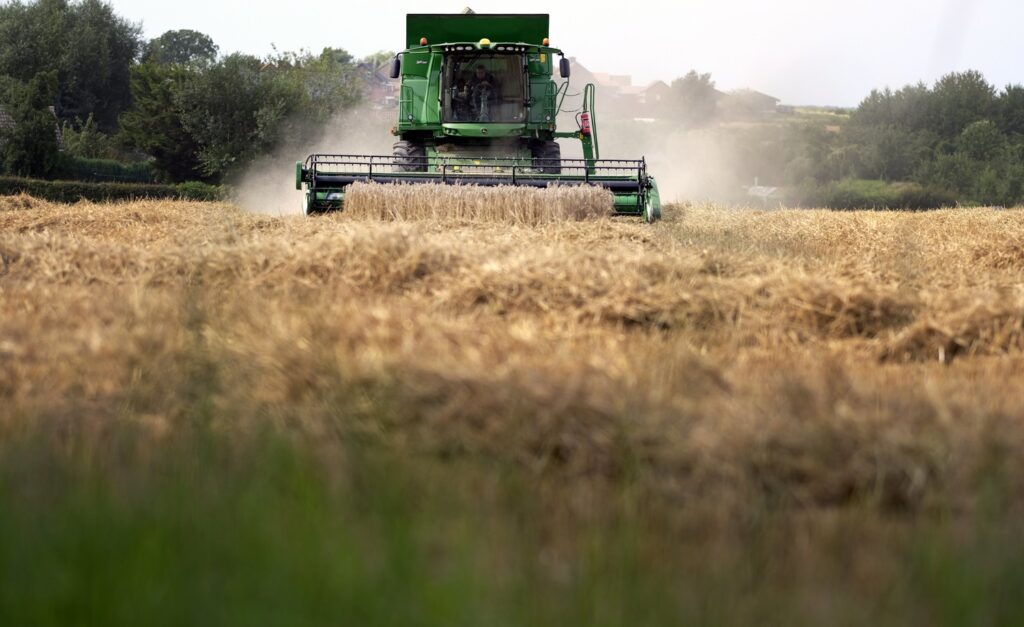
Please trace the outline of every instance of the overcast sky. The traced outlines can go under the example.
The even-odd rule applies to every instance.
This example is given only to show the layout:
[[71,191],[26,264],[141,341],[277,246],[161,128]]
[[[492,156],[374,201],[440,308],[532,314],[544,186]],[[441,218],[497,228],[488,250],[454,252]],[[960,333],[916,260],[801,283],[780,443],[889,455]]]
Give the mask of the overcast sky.
[[[692,68],[711,73],[721,89],[749,87],[774,95],[789,104],[855,105],[873,87],[902,85],[923,80],[930,82],[947,72],[974,68],[982,71],[994,84],[1024,83],[1024,0],[761,0],[586,2],[504,2],[473,0],[468,5],[478,12],[547,12],[551,14],[551,42],[593,70],[632,75],[637,85],[656,79],[671,80]],[[357,56],[403,47],[405,12],[459,12],[468,2],[302,0],[297,2],[246,0],[112,0],[118,14],[142,24],[147,38],[171,29],[189,28],[210,34],[223,52],[270,53],[272,43],[282,50],[342,47]]]

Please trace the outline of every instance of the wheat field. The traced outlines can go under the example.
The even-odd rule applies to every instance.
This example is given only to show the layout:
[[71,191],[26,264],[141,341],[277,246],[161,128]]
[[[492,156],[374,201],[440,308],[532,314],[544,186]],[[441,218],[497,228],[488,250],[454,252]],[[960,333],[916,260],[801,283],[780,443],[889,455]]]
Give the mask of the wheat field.
[[[229,476],[259,438],[272,432],[314,460],[304,480],[352,494],[352,478],[384,456],[383,475],[402,474],[403,494],[434,495],[403,515],[413,518],[444,501],[443,522],[463,511],[471,522],[441,538],[485,537],[487,561],[472,552],[465,582],[489,581],[514,564],[531,573],[519,589],[503,575],[485,597],[496,603],[516,589],[541,605],[507,624],[673,623],[686,616],[717,624],[749,624],[771,616],[787,624],[820,624],[841,615],[845,624],[946,624],[938,616],[1002,617],[992,602],[1022,579],[1022,546],[1007,530],[1020,528],[1024,450],[1024,211],[961,209],[919,213],[734,210],[702,205],[670,205],[657,225],[569,212],[549,221],[530,208],[509,212],[392,210],[379,198],[363,199],[352,212],[308,219],[256,216],[228,204],[175,202],[57,205],[22,197],[0,198],[0,448],[8,453],[6,501],[51,511],[15,487],[53,485],[36,472],[39,463],[97,477],[116,503],[141,475],[147,493],[164,484],[165,452],[203,449],[180,434],[217,438],[223,468],[204,458],[174,476],[203,476],[206,463]],[[423,571],[436,576],[437,552],[459,552],[430,534],[449,527],[430,517],[408,546],[426,546]],[[955,565],[980,555],[967,599],[942,596],[961,574]],[[454,601],[470,625],[495,617]],[[446,614],[412,624],[460,623]],[[630,550],[627,569],[609,546]],[[125,497],[145,514],[153,503]],[[672,591],[652,605],[650,590]],[[595,554],[585,538],[605,538]]]

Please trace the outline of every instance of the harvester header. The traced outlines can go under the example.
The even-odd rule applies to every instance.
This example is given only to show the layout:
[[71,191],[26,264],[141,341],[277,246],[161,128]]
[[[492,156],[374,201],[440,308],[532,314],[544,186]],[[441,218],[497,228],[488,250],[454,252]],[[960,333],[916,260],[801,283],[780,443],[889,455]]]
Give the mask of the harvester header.
[[[571,110],[565,109],[571,65],[560,49],[550,47],[548,15],[475,14],[468,12],[461,14],[407,14],[406,49],[393,58],[390,70],[391,79],[400,79],[397,122],[392,132],[397,138],[392,155],[316,154],[296,165],[296,186],[306,189],[305,212],[312,213],[343,209],[346,187],[358,181],[411,184],[430,183],[488,186],[504,185],[542,187],[557,185],[596,185],[613,191],[615,214],[642,217],[651,223],[661,216],[660,200],[654,177],[648,174],[645,159],[600,159],[594,85],[587,84],[579,95],[583,100]],[[581,141],[583,159],[562,159],[559,138]],[[575,128],[563,132],[557,128],[559,113],[575,113]]]

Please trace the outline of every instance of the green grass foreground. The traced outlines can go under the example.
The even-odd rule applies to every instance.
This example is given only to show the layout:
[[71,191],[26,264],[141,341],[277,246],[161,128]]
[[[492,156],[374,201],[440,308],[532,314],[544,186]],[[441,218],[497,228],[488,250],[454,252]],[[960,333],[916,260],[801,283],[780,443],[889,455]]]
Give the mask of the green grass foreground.
[[405,459],[358,445],[325,453],[318,444],[268,432],[241,443],[197,427],[150,451],[129,428],[112,432],[104,455],[77,449],[58,433],[31,434],[2,446],[0,458],[0,618],[5,625],[572,625],[785,624],[962,625],[1009,624],[1024,613],[1024,548],[1017,532],[1022,519],[1001,505],[996,491],[968,526],[945,523],[942,516],[881,519],[868,509],[847,508],[825,516],[775,512],[767,503],[751,503],[740,518],[708,526],[711,511],[668,515],[666,505],[639,495],[627,482],[577,496],[514,468],[472,460]]

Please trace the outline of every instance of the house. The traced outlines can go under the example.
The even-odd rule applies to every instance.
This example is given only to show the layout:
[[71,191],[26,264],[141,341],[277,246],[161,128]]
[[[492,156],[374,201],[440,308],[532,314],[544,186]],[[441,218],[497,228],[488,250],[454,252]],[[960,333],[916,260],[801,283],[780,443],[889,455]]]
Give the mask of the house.
[[393,109],[398,108],[399,80],[390,78],[390,59],[384,63],[376,67],[366,63],[361,63],[358,67],[361,72],[364,83],[366,100],[375,109]]
[[596,85],[600,109],[614,116],[651,119],[663,117],[667,112],[670,105],[671,88],[666,82],[658,80],[642,85],[634,85],[632,75],[619,75],[589,71],[575,59],[571,59],[573,66],[573,82],[577,85],[592,83]]
[[632,77],[629,75],[615,75],[604,73],[592,73],[597,85],[616,90],[632,87]]
[[575,85],[584,85],[590,83],[597,85],[601,84],[598,77],[587,68],[574,57],[569,57],[570,61],[572,76],[572,83]]
[[718,110],[722,117],[732,120],[755,120],[775,116],[781,113],[779,105],[781,99],[750,89],[739,89],[727,93],[719,92],[719,99],[717,105]]
[[[633,76],[590,71],[575,58],[570,57],[572,68],[572,84],[576,87],[569,92],[575,93],[581,91],[580,86],[592,83],[597,87],[597,108],[604,115],[614,118],[642,119],[648,121],[674,117],[674,106],[671,85],[661,79],[642,85],[633,85]],[[780,99],[751,89],[746,89],[724,92],[716,89],[714,93],[716,109],[720,118],[727,121],[757,122],[767,118],[793,113],[793,108],[780,105]],[[578,106],[567,100],[567,109],[574,109]]]

